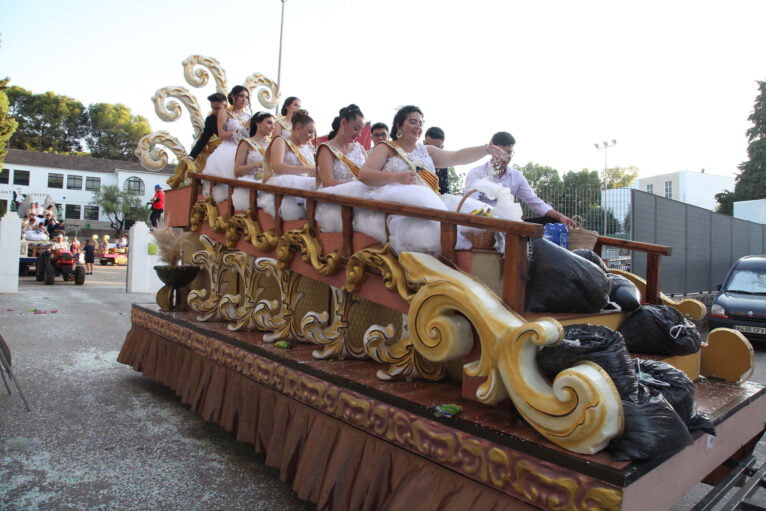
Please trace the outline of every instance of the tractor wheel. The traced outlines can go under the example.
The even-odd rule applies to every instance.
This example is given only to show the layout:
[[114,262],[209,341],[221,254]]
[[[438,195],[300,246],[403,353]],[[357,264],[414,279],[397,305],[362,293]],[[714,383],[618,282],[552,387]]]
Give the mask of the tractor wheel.
[[36,281],[40,282],[44,280],[45,276],[45,270],[47,263],[43,256],[38,256],[36,262],[35,267],[35,271]]
[[75,285],[83,285],[85,282],[85,278],[86,272],[84,267],[78,265],[75,269],[73,274],[74,276],[74,281]]
[[45,269],[45,285],[53,285],[55,281],[56,272],[54,267],[52,263],[48,262],[48,263]]
[[109,262],[108,259],[101,259],[100,262],[101,265],[106,266],[108,263]]

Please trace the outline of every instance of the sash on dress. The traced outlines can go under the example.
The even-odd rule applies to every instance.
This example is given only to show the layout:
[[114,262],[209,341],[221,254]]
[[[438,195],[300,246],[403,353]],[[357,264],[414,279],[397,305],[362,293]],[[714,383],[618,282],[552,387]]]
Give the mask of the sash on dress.
[[263,181],[266,182],[273,174],[273,170],[271,166],[271,151],[273,143],[278,139],[284,140],[287,146],[296,156],[301,165],[310,168],[315,168],[289,139],[279,136],[275,136],[265,151],[263,163]]
[[[265,158],[266,149],[253,142],[250,138],[246,138],[241,141],[246,143],[253,149],[259,152],[261,156]],[[253,175],[255,179],[259,179],[263,180],[263,176],[264,172],[263,163],[261,169],[256,169]]]
[[384,141],[382,143],[394,150],[400,158],[405,161],[416,174],[422,183],[429,187],[439,196],[439,180],[436,174],[423,167],[422,163],[415,160],[400,146],[394,142]]
[[[357,180],[358,180],[359,173],[361,168],[354,162],[338,149],[328,143],[322,143],[317,150],[317,156],[321,147],[325,147],[329,148],[332,153],[340,162],[344,164]],[[317,171],[316,173],[319,177],[319,170],[317,165]],[[317,160],[318,163],[318,157]]]

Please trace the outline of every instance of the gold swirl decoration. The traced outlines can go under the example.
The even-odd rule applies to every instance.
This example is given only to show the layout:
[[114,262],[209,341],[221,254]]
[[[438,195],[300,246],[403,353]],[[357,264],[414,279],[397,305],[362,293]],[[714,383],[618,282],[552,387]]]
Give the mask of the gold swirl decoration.
[[509,396],[517,409],[536,430],[552,442],[575,452],[591,454],[603,449],[610,440],[621,434],[623,426],[622,402],[612,380],[599,366],[588,362],[578,364],[561,372],[551,384],[540,371],[535,358],[540,346],[555,344],[561,341],[563,333],[561,325],[552,318],[543,318],[535,322],[527,322],[511,310],[485,285],[458,270],[451,269],[428,254],[404,252],[399,258],[409,280],[422,284],[410,303],[408,326],[415,350],[431,362],[442,362],[461,359],[471,350],[473,342],[470,327],[474,327],[481,346],[480,359],[465,365],[463,370],[470,376],[487,378],[475,393],[479,400],[488,403],[496,403]]
[[310,342],[320,345],[322,349],[311,352],[315,359],[344,359],[348,358],[361,359],[368,358],[367,352],[362,348],[355,348],[353,344],[348,341],[348,332],[349,314],[351,301],[349,293],[331,286],[331,311],[318,313],[310,310],[303,318],[300,325],[303,338]]
[[300,230],[296,229],[286,232],[281,236],[277,245],[277,258],[280,270],[288,269],[295,255],[294,249],[300,250],[303,261],[311,265],[322,276],[332,276],[338,272],[342,261],[339,253],[335,251],[327,255],[322,255],[323,247],[321,242],[315,234],[313,226],[307,222]]
[[[675,308],[684,315],[694,320],[699,321],[705,318],[707,310],[703,303],[694,299],[684,299],[677,302],[661,292],[660,297],[661,303]],[[610,268],[609,272],[618,275],[622,276],[633,283],[638,289],[641,294],[642,300],[645,300],[646,292],[646,280],[630,272]]]
[[372,326],[365,332],[364,343],[366,351],[373,360],[388,366],[385,370],[379,370],[376,375],[380,379],[386,381],[397,379],[422,379],[428,381],[436,381],[442,379],[446,374],[444,368],[432,363],[415,350],[407,330],[407,316],[403,315],[403,324],[402,333],[399,339],[394,338],[395,328],[391,325],[384,326],[376,325]]
[[254,73],[245,79],[243,86],[247,88],[250,93],[250,98],[257,96],[258,100],[263,107],[269,109],[273,109],[278,105],[279,97],[279,88],[276,82],[266,77],[260,73]]
[[277,245],[279,239],[273,229],[264,232],[260,225],[256,219],[253,210],[249,209],[243,213],[237,214],[230,218],[228,224],[235,227],[243,231],[245,241],[249,243],[259,251],[264,252],[271,252]]
[[294,310],[302,295],[296,291],[301,278],[300,274],[286,270],[279,270],[277,260],[265,257],[256,259],[255,268],[259,273],[270,272],[279,287],[280,301],[263,299],[258,301],[251,315],[253,325],[258,329],[265,332],[263,339],[266,343],[284,339],[302,339],[302,334],[294,324]]
[[182,111],[181,105],[185,106],[189,113],[194,131],[194,137],[196,138],[200,135],[204,128],[204,120],[197,99],[186,88],[178,86],[169,86],[158,89],[152,98],[157,116],[162,120],[168,122],[173,122],[180,118]]
[[149,170],[159,170],[163,168],[167,165],[169,160],[167,152],[159,146],[163,146],[170,150],[175,156],[180,161],[188,156],[183,146],[176,138],[166,131],[157,131],[144,136],[140,139],[134,152],[138,158],[143,167]]
[[172,188],[176,188],[184,183],[187,178],[187,173],[197,173],[199,170],[195,162],[184,158],[183,159],[179,159],[175,174],[166,180],[166,183]]
[[214,242],[204,235],[199,238],[203,246],[202,250],[195,252],[192,257],[192,263],[201,266],[207,273],[210,285],[208,289],[196,289],[191,291],[188,296],[188,304],[191,309],[198,313],[197,320],[203,322],[218,318],[220,314],[221,291],[224,283],[223,275],[227,269],[223,262],[223,257],[225,253],[224,246]]
[[359,291],[366,278],[365,268],[373,268],[380,271],[386,289],[397,293],[408,303],[413,297],[413,288],[408,282],[399,259],[392,251],[390,246],[387,242],[382,249],[370,248],[364,249],[354,253],[349,259],[346,266],[346,282],[343,289],[351,293],[355,293]]
[[211,229],[217,233],[227,232],[227,244],[229,237],[229,222],[220,214],[218,209],[211,197],[205,199],[197,202],[192,207],[190,215],[190,230],[194,232],[199,232],[203,222],[207,221]]
[[216,91],[226,95],[228,94],[228,89],[225,72],[218,61],[215,58],[198,55],[192,55],[185,59],[182,63],[184,70],[184,76],[187,82],[194,87],[199,88],[204,87],[208,82],[211,73],[216,84]]
[[236,288],[245,292],[237,294],[226,294],[222,296],[219,306],[221,316],[224,320],[229,321],[228,328],[231,331],[254,328],[251,315],[260,297],[264,290],[261,286],[260,273],[255,269],[254,258],[246,253],[238,251],[224,254],[222,261],[225,266],[235,272],[238,280]]

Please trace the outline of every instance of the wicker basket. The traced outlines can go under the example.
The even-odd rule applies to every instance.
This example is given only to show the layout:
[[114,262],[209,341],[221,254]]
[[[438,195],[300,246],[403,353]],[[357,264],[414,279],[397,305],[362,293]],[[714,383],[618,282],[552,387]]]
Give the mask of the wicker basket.
[[[472,244],[473,248],[482,249],[490,249],[494,247],[495,241],[494,232],[483,230],[471,230],[467,229],[461,232]],[[456,211],[459,213],[466,199],[472,194],[479,190],[473,189],[466,192],[458,204]]]
[[568,229],[568,246],[569,250],[582,249],[593,250],[597,242],[599,235],[597,231],[588,230],[583,228],[583,219],[579,216],[573,216],[572,219],[575,223],[577,227]]

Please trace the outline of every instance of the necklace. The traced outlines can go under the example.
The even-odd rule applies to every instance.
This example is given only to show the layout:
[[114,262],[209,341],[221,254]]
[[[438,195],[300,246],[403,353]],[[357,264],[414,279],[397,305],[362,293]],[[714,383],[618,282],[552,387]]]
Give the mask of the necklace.
[[254,136],[253,139],[256,143],[262,146],[268,143],[268,137],[264,137],[260,138],[256,136]]

